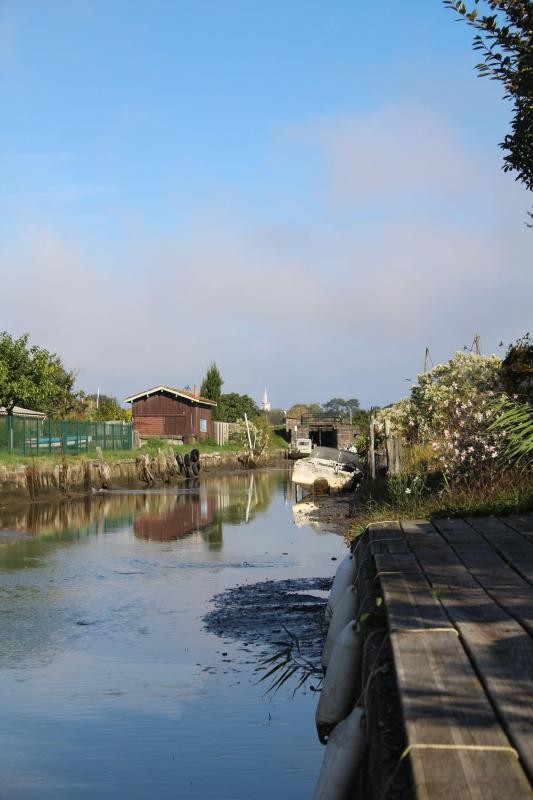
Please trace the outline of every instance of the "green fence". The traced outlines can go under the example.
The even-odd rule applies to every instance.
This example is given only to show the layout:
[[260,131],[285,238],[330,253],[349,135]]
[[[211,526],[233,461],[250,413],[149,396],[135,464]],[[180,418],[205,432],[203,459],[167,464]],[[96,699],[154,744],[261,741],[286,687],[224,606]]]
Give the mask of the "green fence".
[[8,416],[0,416],[0,451],[25,456],[33,456],[90,453],[98,446],[105,450],[126,450],[132,448],[132,423],[112,422],[82,422],[67,420],[42,419]]

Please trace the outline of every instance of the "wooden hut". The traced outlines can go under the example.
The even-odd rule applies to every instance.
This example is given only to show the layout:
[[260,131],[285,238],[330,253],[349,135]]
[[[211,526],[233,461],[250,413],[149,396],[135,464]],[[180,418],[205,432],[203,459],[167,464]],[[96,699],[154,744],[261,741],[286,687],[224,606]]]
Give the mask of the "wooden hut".
[[124,400],[132,404],[132,420],[134,429],[142,437],[156,436],[164,438],[190,440],[193,436],[200,441],[208,436],[213,437],[213,424],[212,413],[217,403],[199,395],[196,386],[194,391],[163,386],[159,386],[134,394]]

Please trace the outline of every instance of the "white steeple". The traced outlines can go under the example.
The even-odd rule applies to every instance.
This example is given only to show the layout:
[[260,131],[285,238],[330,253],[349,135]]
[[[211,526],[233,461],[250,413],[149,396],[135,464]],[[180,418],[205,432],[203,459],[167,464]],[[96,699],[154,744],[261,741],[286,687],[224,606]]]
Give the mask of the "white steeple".
[[262,409],[265,413],[270,411],[270,404],[268,399],[267,390],[265,386],[262,405]]

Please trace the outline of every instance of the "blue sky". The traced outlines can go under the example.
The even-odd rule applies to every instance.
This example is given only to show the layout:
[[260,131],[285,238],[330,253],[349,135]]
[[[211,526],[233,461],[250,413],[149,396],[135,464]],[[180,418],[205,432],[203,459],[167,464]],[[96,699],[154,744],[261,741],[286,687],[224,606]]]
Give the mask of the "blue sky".
[[58,0],[45,3],[5,0],[0,7],[0,261],[6,298],[1,329],[30,332],[34,341],[60,353],[67,365],[78,370],[79,387],[125,396],[153,384],[193,385],[215,358],[225,378],[225,390],[246,392],[260,399],[265,384],[275,405],[357,395],[366,406],[400,398],[421,366],[427,344],[435,361],[446,359],[480,332],[487,353],[532,329],[532,233],[523,225],[531,197],[502,170],[499,143],[508,128],[510,112],[499,85],[476,77],[470,31],[436,0],[364,2],[221,2]]

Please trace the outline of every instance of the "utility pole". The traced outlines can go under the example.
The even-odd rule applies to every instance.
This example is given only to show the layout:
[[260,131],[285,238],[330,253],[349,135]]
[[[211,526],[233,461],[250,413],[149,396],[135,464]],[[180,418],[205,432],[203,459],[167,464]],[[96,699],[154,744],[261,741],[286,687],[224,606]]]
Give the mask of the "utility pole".
[[476,356],[477,355],[481,355],[481,347],[480,336],[477,332],[474,339]]
[[430,358],[429,347],[426,347],[425,351],[424,364],[424,373],[428,372],[429,360]]

